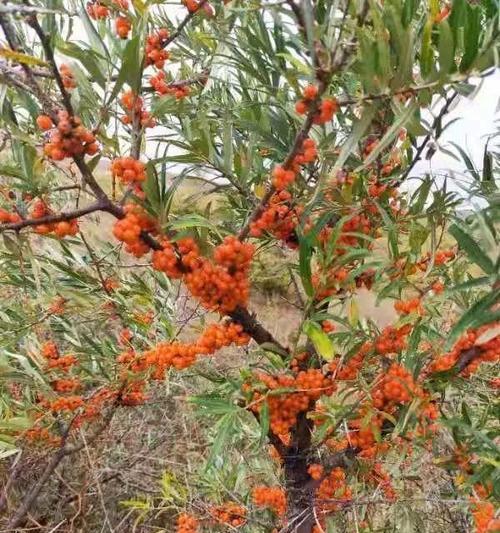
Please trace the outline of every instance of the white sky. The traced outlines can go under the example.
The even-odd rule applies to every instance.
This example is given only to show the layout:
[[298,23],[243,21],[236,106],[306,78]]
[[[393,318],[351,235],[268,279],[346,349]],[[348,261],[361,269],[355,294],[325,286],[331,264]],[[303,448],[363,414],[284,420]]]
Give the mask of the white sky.
[[[478,91],[469,98],[461,97],[457,105],[445,116],[444,125],[457,118],[459,118],[444,131],[438,142],[438,146],[456,152],[449,143],[453,142],[461,146],[468,154],[479,170],[482,168],[482,162],[484,147],[488,139],[495,131],[495,120],[498,124],[500,117],[499,108],[500,100],[500,70],[496,70],[493,74],[483,79]],[[465,167],[463,163],[438,150],[429,161],[423,160],[416,164],[411,176],[423,175],[427,172],[439,173],[445,170],[451,170],[457,173],[462,173]],[[439,113],[439,107],[434,111]],[[496,138],[497,145],[500,139]]]

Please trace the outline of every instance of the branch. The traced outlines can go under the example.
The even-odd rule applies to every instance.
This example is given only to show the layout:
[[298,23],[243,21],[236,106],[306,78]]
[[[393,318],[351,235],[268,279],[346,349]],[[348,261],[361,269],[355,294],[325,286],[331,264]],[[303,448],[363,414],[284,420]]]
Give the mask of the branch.
[[[106,211],[120,219],[124,217],[123,207],[112,202],[97,182],[91,170],[85,162],[84,157],[75,155],[73,158],[82,175],[83,180],[87,183],[98,199],[99,210]],[[74,113],[69,94],[65,88],[55,60],[49,37],[45,34],[38,21],[36,15],[31,15],[28,22],[39,38],[43,47],[49,64],[62,96],[64,105],[69,114],[73,117]],[[245,308],[237,308],[232,313],[231,318],[241,324],[249,335],[259,344],[270,342],[286,351],[263,326],[259,324],[253,315]],[[189,21],[193,18],[198,10],[187,15],[173,34],[165,41],[165,47],[175,40],[180,34]],[[163,247],[150,233],[142,231],[141,236],[142,240],[154,250],[159,250]],[[314,113],[310,112],[310,123],[307,131],[303,128],[298,135],[294,146],[300,147],[301,139],[305,138],[312,124]],[[294,154],[290,154],[287,158],[288,164],[293,160]],[[200,9],[207,0],[202,0],[199,5]],[[311,107],[316,108],[317,102]],[[31,223],[25,225],[35,225]]]
[[53,456],[45,468],[41,476],[26,494],[21,504],[8,523],[8,529],[14,530],[23,524],[24,518],[38,498],[39,494],[58,466],[65,457],[81,451],[87,445],[96,440],[99,436],[109,425],[118,407],[121,394],[119,394],[113,405],[110,408],[102,423],[90,437],[87,441],[73,446],[68,446],[67,441],[72,424],[69,424],[63,436],[60,448]]
[[179,37],[185,27],[190,21],[200,10],[207,1],[208,0],[201,0],[201,1],[197,10],[192,12],[189,12],[181,22],[177,28],[165,41],[163,46],[166,47]]
[[[44,94],[39,85],[29,66],[23,63],[22,62],[21,67],[25,72],[27,83],[33,92],[44,106],[48,110],[52,111],[54,106],[51,100]],[[12,50],[24,53],[24,50],[16,35],[15,29],[5,14],[0,14],[0,24],[10,47]]]
[[[317,112],[320,99],[326,88],[326,84],[320,84],[321,86],[317,97],[313,102],[309,110],[305,120],[302,126],[296,135],[292,147],[287,156],[283,165],[285,169],[289,167],[295,157],[301,148],[303,141],[306,139],[313,124],[313,119]],[[251,224],[257,220],[261,215],[270,199],[276,190],[274,186],[270,185],[267,191],[258,204],[254,209],[241,230],[238,235],[239,240],[243,241],[247,238],[250,231]]]
[[[318,95],[311,105],[305,120],[301,128],[295,137],[293,145],[286,158],[283,167],[288,168],[292,163],[294,159],[301,147],[303,142],[307,137],[313,125],[313,120],[318,108],[322,96],[325,92],[332,77],[337,72],[342,68],[352,52],[352,47],[356,41],[355,36],[351,41],[344,46],[338,46],[338,42],[330,56],[331,63],[328,69],[324,70],[316,61],[318,54],[321,50],[322,44],[316,43],[317,50],[314,58],[315,70],[315,76],[318,83]],[[251,223],[256,221],[262,213],[266,205],[274,193],[276,189],[271,185],[268,190],[254,210],[241,230],[238,236],[239,240],[245,240],[249,234]],[[302,13],[299,7],[292,1],[287,1],[298,18],[299,26],[301,23],[302,17]],[[366,2],[358,21],[361,25],[366,15],[367,3]]]
[[473,346],[468,349],[461,352],[455,367],[458,373],[462,372],[475,358],[482,354],[482,350],[480,346]]
[[70,96],[64,84],[60,73],[56,63],[49,36],[44,32],[37,19],[36,14],[27,17],[27,22],[33,29],[39,38],[57,84],[62,97],[64,106],[70,115],[74,117],[74,113]]
[[[416,164],[421,158],[422,154],[430,140],[432,139],[433,133],[435,131],[440,127],[442,119],[447,113],[451,105],[458,96],[458,92],[454,91],[451,96],[446,99],[445,104],[433,122],[429,133],[425,137],[420,145],[417,149],[415,155],[412,160],[409,166],[401,177],[397,181],[400,183],[404,181],[409,175],[412,170]],[[438,134],[435,138],[439,138]]]
[[[182,88],[188,86],[197,84],[204,85],[208,79],[209,69],[203,69],[201,73],[191,78],[183,79],[171,82],[167,84],[167,87],[173,89],[178,88]],[[155,92],[154,87],[146,86],[141,88],[142,92]]]
[[106,206],[101,202],[97,202],[83,208],[72,211],[36,218],[27,219],[19,222],[13,223],[0,224],[0,233],[8,230],[19,231],[26,227],[36,226],[64,221],[68,221],[97,211],[107,211]]
[[277,341],[257,320],[254,314],[251,314],[245,307],[238,307],[227,315],[236,322],[242,325],[246,333],[250,335],[259,345],[267,343],[272,343],[285,352],[289,351]]

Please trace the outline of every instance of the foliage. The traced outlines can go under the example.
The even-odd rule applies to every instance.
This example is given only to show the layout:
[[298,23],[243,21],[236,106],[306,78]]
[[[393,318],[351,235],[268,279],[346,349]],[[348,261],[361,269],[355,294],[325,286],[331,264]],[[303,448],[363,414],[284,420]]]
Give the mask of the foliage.
[[[500,495],[498,406],[494,402],[500,351],[498,203],[499,154],[493,137],[486,145],[481,170],[459,145],[451,148],[465,166],[466,195],[451,177],[443,182],[431,175],[417,176],[413,167],[448,125],[445,116],[455,101],[474,91],[474,79],[492,73],[498,59],[498,5],[494,0],[441,2],[416,0],[219,1],[187,0],[175,8],[157,0],[31,0],[0,8],[3,37],[0,52],[1,197],[0,412],[0,456],[6,466],[0,508],[6,511],[5,527],[15,531],[37,516],[37,506],[60,467],[111,442],[120,447],[116,424],[132,432],[134,415],[146,426],[158,402],[177,402],[174,411],[196,414],[203,464],[180,473],[166,468],[151,495],[121,498],[127,524],[187,533],[218,530],[323,532],[328,531],[451,531],[456,522],[462,530],[498,531],[496,512]],[[275,290],[297,310],[288,321],[284,302],[271,317],[254,312],[250,291]],[[381,305],[393,304],[396,318],[383,324],[358,302],[368,292]],[[19,471],[31,460],[37,464],[30,489],[23,494]],[[177,429],[180,445],[190,449],[188,432]],[[70,483],[86,484],[81,469]],[[431,123],[425,110],[439,108]]]

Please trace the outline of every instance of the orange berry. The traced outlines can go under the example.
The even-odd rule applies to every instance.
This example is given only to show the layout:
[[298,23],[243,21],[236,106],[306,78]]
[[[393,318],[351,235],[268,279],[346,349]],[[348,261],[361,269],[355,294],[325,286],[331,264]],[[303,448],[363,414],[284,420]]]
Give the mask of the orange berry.
[[52,128],[53,124],[52,120],[49,116],[45,115],[41,115],[37,117],[36,122],[38,127],[43,130],[48,130]]

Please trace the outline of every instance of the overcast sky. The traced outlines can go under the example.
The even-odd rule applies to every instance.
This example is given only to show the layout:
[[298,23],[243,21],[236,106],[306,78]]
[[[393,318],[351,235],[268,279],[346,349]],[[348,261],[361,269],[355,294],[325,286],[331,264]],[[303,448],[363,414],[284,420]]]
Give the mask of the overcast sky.
[[[461,97],[457,104],[446,117],[444,124],[458,118],[449,128],[444,131],[439,141],[438,146],[448,149],[452,149],[450,141],[460,145],[470,156],[477,167],[481,170],[484,147],[488,139],[499,125],[500,114],[498,109],[500,100],[500,73],[498,69],[495,73],[483,79],[478,91],[469,98]],[[444,170],[452,170],[458,173],[462,173],[465,167],[464,163],[453,158],[438,150],[430,160],[422,160],[415,167],[410,176],[422,175],[428,172],[440,173]],[[434,111],[439,112],[439,106]],[[495,142],[498,146],[498,137]],[[479,84],[479,79],[474,81]]]

